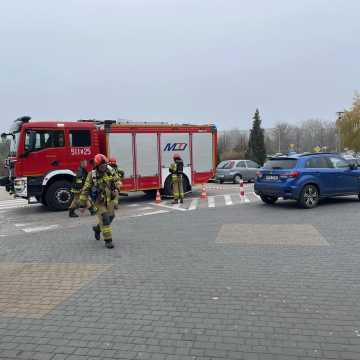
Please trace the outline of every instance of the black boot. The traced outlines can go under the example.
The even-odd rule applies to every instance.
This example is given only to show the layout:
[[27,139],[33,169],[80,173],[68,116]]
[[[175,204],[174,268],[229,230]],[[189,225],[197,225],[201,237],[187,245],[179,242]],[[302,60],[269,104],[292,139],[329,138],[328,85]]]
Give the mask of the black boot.
[[114,247],[114,246],[111,239],[109,240],[105,240],[105,247],[109,249],[115,248]]
[[74,218],[76,218],[80,216],[75,213],[75,209],[69,209],[69,217]]
[[182,198],[180,200],[181,205],[182,203],[183,205],[183,201],[184,202]]
[[100,240],[101,231],[99,225],[95,226],[93,226],[94,235],[96,240]]
[[91,216],[97,215],[96,214],[96,208],[94,207],[90,207],[89,210]]

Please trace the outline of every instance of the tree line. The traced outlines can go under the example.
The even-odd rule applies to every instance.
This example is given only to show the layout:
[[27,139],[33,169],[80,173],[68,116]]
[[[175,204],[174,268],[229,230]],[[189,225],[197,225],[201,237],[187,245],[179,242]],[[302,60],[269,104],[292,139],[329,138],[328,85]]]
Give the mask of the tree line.
[[355,152],[356,153],[360,153],[360,94],[356,93],[353,100],[353,103],[350,109],[345,109],[344,111],[338,112],[338,118],[336,122],[337,127],[340,135],[341,147],[346,148]]
[[219,153],[219,160],[236,159],[247,158],[258,162],[262,164],[267,155],[271,155],[279,153],[287,153],[291,150],[299,153],[323,150],[330,151],[341,151],[341,141],[336,121],[330,121],[318,119],[311,119],[301,122],[298,126],[287,122],[278,122],[272,129],[262,129],[259,110],[256,110],[253,119],[252,129],[250,131],[242,131],[238,129],[234,129],[223,131],[219,135],[218,147]]

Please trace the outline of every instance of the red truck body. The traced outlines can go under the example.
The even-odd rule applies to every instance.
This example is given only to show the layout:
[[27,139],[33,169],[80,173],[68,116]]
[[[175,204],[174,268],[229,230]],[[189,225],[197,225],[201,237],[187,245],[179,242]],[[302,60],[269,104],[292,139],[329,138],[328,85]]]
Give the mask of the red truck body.
[[71,184],[81,159],[92,160],[97,153],[116,158],[120,168],[125,170],[125,178],[123,182],[123,191],[141,191],[149,192],[160,188],[165,195],[171,195],[171,183],[168,169],[173,153],[178,152],[184,159],[184,188],[189,191],[192,185],[203,183],[214,177],[217,154],[217,133],[215,125],[179,125],[143,123],[117,123],[113,121],[100,121],[84,120],[71,122],[53,121],[34,122],[29,119],[21,121],[21,117],[11,133],[14,141],[11,156],[8,160],[9,178],[6,182],[7,189],[14,191],[17,197],[35,198],[53,210],[66,210],[71,202]]

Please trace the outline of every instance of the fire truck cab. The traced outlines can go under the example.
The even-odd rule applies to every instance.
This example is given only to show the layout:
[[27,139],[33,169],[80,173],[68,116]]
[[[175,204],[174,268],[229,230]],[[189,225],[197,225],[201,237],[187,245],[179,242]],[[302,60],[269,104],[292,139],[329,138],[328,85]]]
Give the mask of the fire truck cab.
[[71,122],[59,121],[30,121],[30,117],[23,117],[16,120],[8,135],[11,143],[10,155],[5,164],[8,171],[8,177],[0,179],[0,183],[16,196],[28,199],[34,198],[52,210],[64,210],[68,208],[72,199],[71,186],[81,159],[87,159],[91,170],[94,156],[99,153],[116,158],[120,168],[125,171],[123,191],[138,191],[153,192],[160,188],[164,195],[171,196],[171,179],[169,168],[174,152],[179,153],[184,161],[184,191],[190,191],[192,185],[206,182],[214,175],[217,152],[217,133],[215,125],[184,125],[160,123],[143,123],[85,120]]

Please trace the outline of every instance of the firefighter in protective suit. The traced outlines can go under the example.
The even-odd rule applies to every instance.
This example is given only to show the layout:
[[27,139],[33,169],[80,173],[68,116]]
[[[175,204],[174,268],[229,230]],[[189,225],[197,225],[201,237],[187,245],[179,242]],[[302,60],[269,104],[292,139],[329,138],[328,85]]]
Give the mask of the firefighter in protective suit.
[[113,169],[109,166],[107,158],[103,154],[99,154],[94,157],[95,168],[88,175],[83,188],[81,192],[80,199],[82,210],[85,208],[87,199],[90,194],[95,204],[98,223],[93,229],[96,240],[100,240],[101,232],[105,242],[105,246],[110,249],[114,247],[112,240],[112,229],[111,224],[115,216],[114,209],[117,188],[117,184],[120,179]]
[[[78,217],[78,216],[75,211],[77,209],[80,207],[80,194],[88,174],[87,169],[86,171],[87,165],[87,160],[82,160],[81,159],[79,168],[77,169],[76,176],[74,179],[72,186],[71,191],[73,194],[73,200],[69,208],[69,217]],[[92,202],[88,199],[86,204],[89,211],[91,215],[95,215],[96,211],[96,210]]]
[[117,188],[117,192],[115,200],[114,199],[115,205],[115,209],[118,209],[119,199],[119,195],[121,191],[122,181],[124,177],[125,174],[124,171],[118,168],[117,161],[115,158],[110,158],[109,160],[109,164],[113,169],[116,173],[119,178],[119,180]]
[[184,196],[183,183],[183,170],[184,166],[183,161],[180,156],[179,154],[174,154],[173,157],[173,163],[171,163],[169,170],[171,174],[173,195],[174,199],[172,203],[177,204],[180,200],[180,203],[183,203]]

